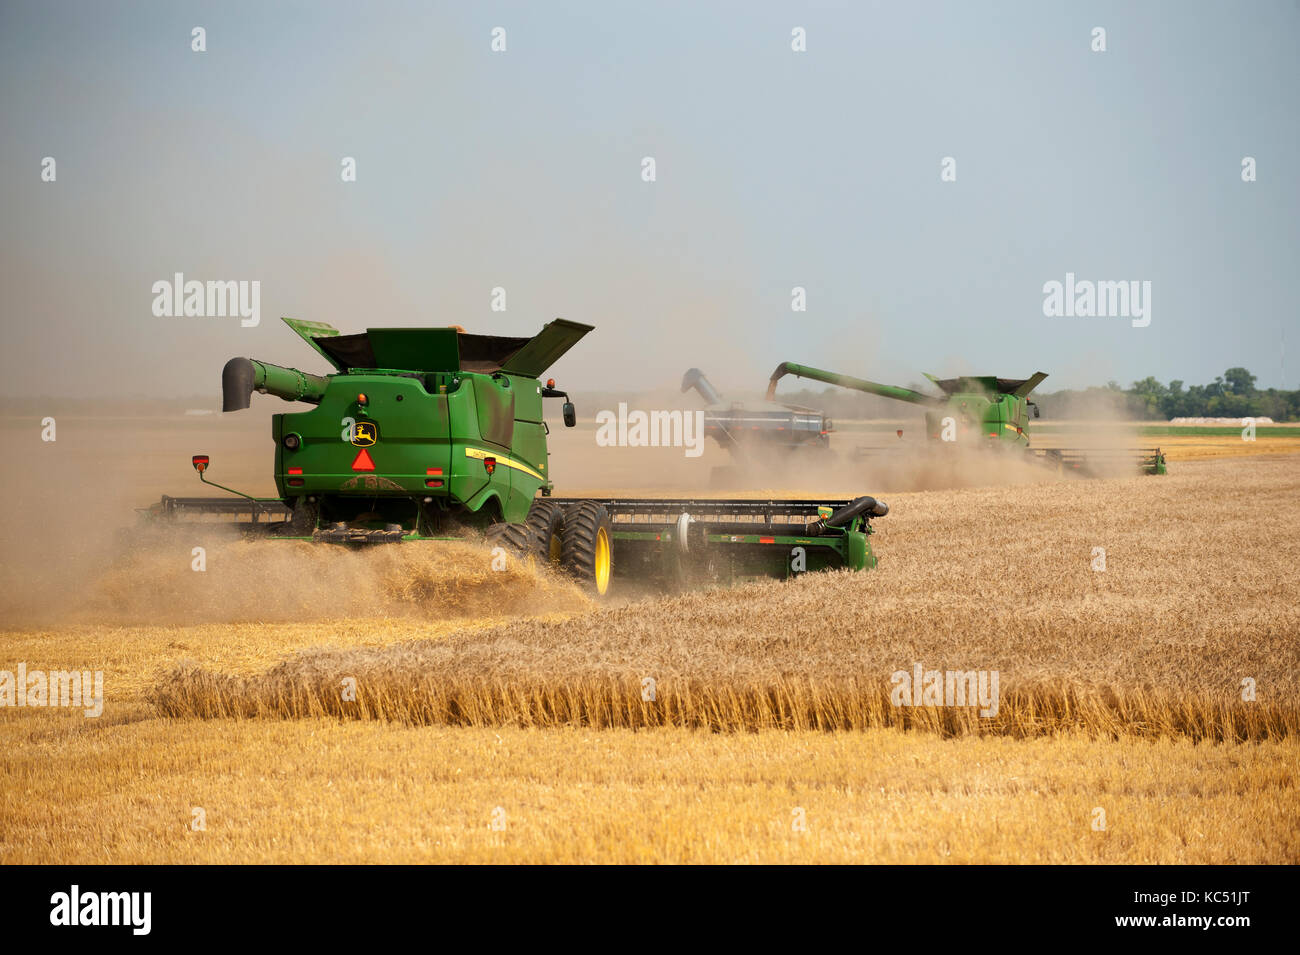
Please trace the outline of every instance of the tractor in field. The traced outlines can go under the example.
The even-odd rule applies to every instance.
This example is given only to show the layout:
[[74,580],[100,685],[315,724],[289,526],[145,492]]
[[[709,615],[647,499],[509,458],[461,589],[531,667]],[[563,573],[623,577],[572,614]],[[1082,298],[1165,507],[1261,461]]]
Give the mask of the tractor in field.
[[[946,379],[925,375],[943,394],[932,395],[784,361],[770,375],[766,397],[769,402],[774,401],[778,381],[787,375],[811,379],[924,407],[925,433],[930,441],[963,446],[1018,448],[1059,469],[1087,473],[1119,460],[1130,461],[1144,474],[1167,474],[1165,458],[1160,448],[1100,450],[1090,449],[1034,448],[1030,446],[1030,417],[1039,418],[1038,407],[1027,397],[1048,375],[1040,371],[1027,379],[1010,379],[993,376],[968,376]],[[872,453],[866,448],[858,450],[860,455]]]
[[593,328],[557,318],[531,338],[469,334],[460,328],[375,328],[345,336],[328,324],[287,319],[285,323],[335,370],[324,376],[241,357],[229,360],[222,371],[223,413],[248,409],[254,391],[313,406],[302,412],[275,414],[272,419],[276,498],[257,498],[209,480],[210,457],[199,453],[191,459],[201,481],[232,495],[224,498],[165,497],[146,511],[148,518],[164,524],[225,518],[244,533],[273,539],[356,545],[460,539],[469,531],[482,532],[489,543],[559,566],[600,594],[607,592],[615,567],[621,573],[680,581],[762,575],[788,576],[826,568],[870,569],[877,563],[869,542],[871,518],[887,515],[888,506],[867,495],[851,500],[669,500],[632,498],[585,500],[552,497],[543,401],[561,397],[564,426],[575,427],[577,415],[568,394],[540,376]]

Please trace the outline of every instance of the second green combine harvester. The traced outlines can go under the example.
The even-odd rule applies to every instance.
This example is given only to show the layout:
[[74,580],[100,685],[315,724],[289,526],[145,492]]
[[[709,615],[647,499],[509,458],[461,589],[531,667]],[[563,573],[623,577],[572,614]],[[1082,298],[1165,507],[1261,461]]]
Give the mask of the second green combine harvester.
[[868,495],[851,500],[759,500],[561,499],[552,496],[543,399],[563,398],[563,424],[573,428],[577,416],[567,394],[539,377],[593,327],[557,318],[531,338],[467,334],[461,328],[376,328],[346,336],[328,324],[284,319],[335,371],[322,376],[246,358],[231,358],[222,372],[224,413],[248,409],[253,391],[315,406],[302,412],[273,415],[275,498],[257,498],[208,481],[209,456],[192,457],[201,481],[234,495],[220,498],[165,497],[147,511],[151,519],[166,522],[227,518],[243,532],[278,539],[359,545],[462,538],[467,529],[484,531],[490,543],[555,563],[602,595],[615,572],[680,581],[758,575],[784,576],[827,568],[869,569],[877,563],[869,542],[871,518],[886,515],[888,507]]
[[967,446],[1020,448],[1063,470],[1095,471],[1120,459],[1130,460],[1146,474],[1166,474],[1165,458],[1159,447],[1121,450],[1041,448],[1030,447],[1030,417],[1039,415],[1037,406],[1027,397],[1048,375],[1040,371],[1027,379],[1010,379],[991,376],[972,376],[943,379],[925,375],[944,394],[936,396],[785,361],[776,367],[769,379],[766,399],[773,402],[778,381],[789,374],[914,404],[925,407],[926,434],[931,441]]

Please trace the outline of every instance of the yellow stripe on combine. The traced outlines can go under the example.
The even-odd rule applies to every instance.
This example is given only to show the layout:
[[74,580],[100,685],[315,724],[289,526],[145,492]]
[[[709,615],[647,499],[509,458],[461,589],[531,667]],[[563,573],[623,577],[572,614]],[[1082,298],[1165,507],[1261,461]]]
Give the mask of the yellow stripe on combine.
[[465,447],[465,453],[467,457],[481,460],[493,457],[498,465],[522,471],[540,480],[545,481],[544,476],[537,471],[522,463],[493,452],[475,448]]

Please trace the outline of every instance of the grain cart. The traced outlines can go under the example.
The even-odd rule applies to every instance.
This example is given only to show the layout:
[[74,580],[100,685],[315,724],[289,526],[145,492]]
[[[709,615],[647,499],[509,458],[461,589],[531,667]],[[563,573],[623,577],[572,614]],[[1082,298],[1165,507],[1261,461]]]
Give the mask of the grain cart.
[[740,402],[725,402],[700,369],[691,367],[682,378],[681,391],[695,390],[709,406],[703,412],[704,434],[729,454],[732,463],[711,468],[710,483],[713,487],[732,486],[743,482],[746,474],[767,466],[775,455],[784,458],[794,453],[815,466],[821,463],[817,458],[829,452],[829,434],[834,430],[832,420],[815,409],[794,405],[769,402],[747,406]]
[[276,498],[256,498],[209,480],[210,457],[200,453],[191,459],[201,481],[233,496],[221,498],[165,497],[146,511],[148,519],[162,523],[218,520],[267,539],[353,545],[461,539],[467,530],[483,531],[489,543],[559,565],[601,595],[607,591],[614,571],[679,581],[758,575],[790,576],[809,569],[874,567],[870,520],[888,513],[887,505],[868,496],[842,501],[802,500],[735,501],[635,499],[583,500],[552,498],[543,399],[561,397],[564,426],[574,427],[577,414],[567,394],[539,377],[593,327],[557,318],[531,338],[468,334],[462,328],[376,328],[345,336],[330,325],[284,318],[285,323],[335,370],[320,375],[241,357],[229,360],[222,373],[223,413],[247,409],[254,391],[313,406],[303,412],[275,414],[272,419]]
[[716,441],[720,447],[734,454],[743,450],[753,450],[763,454],[808,450],[825,451],[829,449],[829,435],[834,429],[832,420],[815,409],[794,405],[776,403],[770,400],[756,407],[748,407],[739,402],[726,403],[699,368],[691,368],[684,374],[681,385],[682,393],[694,388],[707,404],[704,414],[705,435]]

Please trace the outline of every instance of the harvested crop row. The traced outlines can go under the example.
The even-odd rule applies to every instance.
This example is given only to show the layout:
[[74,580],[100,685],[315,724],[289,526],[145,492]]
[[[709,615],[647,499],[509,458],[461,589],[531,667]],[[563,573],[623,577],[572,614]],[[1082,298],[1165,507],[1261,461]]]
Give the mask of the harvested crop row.
[[[852,681],[822,683],[796,678],[765,685],[713,683],[671,678],[662,682],[672,687],[646,699],[644,682],[633,677],[595,677],[547,682],[498,681],[468,678],[435,680],[410,671],[395,670],[355,677],[317,671],[307,678],[282,671],[251,680],[199,671],[178,671],[154,691],[152,701],[170,716],[300,718],[332,717],[387,720],[418,725],[631,728],[670,726],[717,731],[915,729],[946,736],[999,735],[1024,738],[1077,730],[1110,737],[1177,738],[1234,742],[1293,736],[1300,732],[1300,707],[1139,691],[1117,692],[1108,688],[1089,690],[1067,685],[1019,687],[1001,695],[996,715],[981,716],[975,707],[895,706],[889,687],[873,687]],[[355,695],[340,692],[347,679],[358,680]]]
[[[491,725],[697,726],[716,729],[916,727],[951,734],[978,732],[1029,736],[1075,727],[1106,734],[1245,740],[1291,735],[1300,727],[1300,544],[1292,530],[1300,521],[1295,459],[1257,460],[1245,473],[1223,463],[1189,464],[1168,478],[903,494],[877,536],[884,563],[869,574],[833,573],[644,601],[558,621],[535,620],[377,648],[306,653],[248,680],[192,668],[177,669],[157,684],[152,697],[164,713],[180,716],[352,716],[424,723]],[[986,717],[971,706],[895,706],[893,674],[922,671],[998,674],[1000,700]],[[355,687],[355,699],[343,699],[345,680]],[[653,679],[654,701],[641,698]]]

